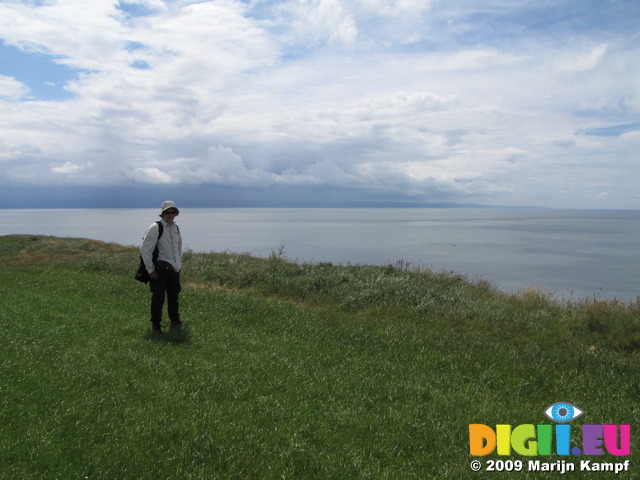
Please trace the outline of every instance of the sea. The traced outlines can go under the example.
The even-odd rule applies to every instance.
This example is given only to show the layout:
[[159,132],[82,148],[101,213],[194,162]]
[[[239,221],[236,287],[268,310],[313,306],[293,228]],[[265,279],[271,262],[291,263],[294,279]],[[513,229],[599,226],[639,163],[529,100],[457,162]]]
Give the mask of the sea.
[[[233,252],[264,256],[279,251],[292,261],[304,263],[403,265],[465,275],[470,280],[486,280],[507,293],[536,288],[559,299],[578,300],[587,297],[605,300],[640,301],[640,210],[577,210],[498,208],[382,208],[332,209],[314,208],[182,208],[177,218],[186,248],[199,252]],[[39,234],[66,237],[81,237],[138,246],[147,227],[158,219],[159,209],[0,209],[0,234]]]

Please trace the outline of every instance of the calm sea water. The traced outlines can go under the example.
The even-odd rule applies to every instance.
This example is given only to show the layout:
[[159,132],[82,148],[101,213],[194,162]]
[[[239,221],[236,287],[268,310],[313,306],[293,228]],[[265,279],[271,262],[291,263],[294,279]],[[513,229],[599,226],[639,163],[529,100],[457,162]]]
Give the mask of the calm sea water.
[[[635,300],[640,294],[640,211],[606,211],[526,209],[211,209],[183,208],[177,220],[188,248],[201,252],[216,251],[247,252],[264,257],[284,246],[286,257],[301,262],[318,262],[376,264],[395,264],[400,260],[439,271],[451,271],[467,275],[471,279],[482,278],[507,291],[517,291],[530,285],[564,298],[574,299],[589,296]],[[0,235],[21,233],[92,238],[129,245],[138,245],[147,226],[159,218],[157,209],[66,209],[62,210],[0,210]]]

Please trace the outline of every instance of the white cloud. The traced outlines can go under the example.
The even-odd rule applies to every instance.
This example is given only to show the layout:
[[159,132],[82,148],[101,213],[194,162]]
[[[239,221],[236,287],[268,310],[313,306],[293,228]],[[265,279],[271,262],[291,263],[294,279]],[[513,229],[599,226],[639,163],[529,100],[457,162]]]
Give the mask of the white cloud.
[[12,77],[6,76],[0,74],[0,99],[17,100],[28,96],[30,89],[25,85]]
[[114,2],[109,0],[94,0],[89,9],[83,0],[52,1],[37,7],[24,2],[3,2],[0,6],[0,31],[5,42],[28,51],[49,54],[59,57],[59,62],[70,63],[77,67],[90,69],[99,68],[102,63],[113,51],[113,45],[122,33],[122,28],[118,18],[118,11]]
[[573,74],[591,71],[601,66],[605,59],[608,48],[606,44],[602,44],[594,47],[587,53],[581,54],[574,58],[558,60],[555,65],[557,71],[564,74]]
[[69,162],[63,163],[63,165],[51,168],[51,172],[59,174],[70,174],[75,173],[83,169],[83,167],[79,165]]
[[132,177],[136,180],[147,183],[158,184],[169,184],[173,182],[173,179],[169,173],[163,171],[156,167],[143,167],[134,169],[132,173]]
[[299,0],[284,7],[288,12],[289,16],[293,17],[292,28],[299,41],[304,44],[327,43],[331,45],[349,47],[354,46],[358,35],[358,31],[353,18],[349,11],[344,8],[345,3],[338,0]]
[[[639,143],[634,131],[612,139],[576,134],[591,128],[633,122],[639,110],[637,46],[614,27],[605,34],[556,29],[557,39],[533,30],[532,12],[546,12],[546,4],[530,1],[473,3],[418,0],[380,0],[186,1],[135,0],[145,15],[127,15],[114,0],[99,0],[88,10],[83,0],[52,0],[41,5],[16,1],[0,2],[0,39],[27,52],[38,52],[82,71],[66,86],[76,97],[62,102],[37,101],[20,77],[0,76],[0,165],[6,181],[47,183],[46,171],[58,182],[96,184],[138,181],[155,184],[304,185],[334,185],[420,196],[427,191],[466,201],[470,198],[491,203],[530,204],[548,195],[547,205],[562,201],[556,192],[563,190],[580,206],[597,194],[580,186],[596,176],[618,176],[621,169],[636,179],[638,172],[631,166]],[[604,155],[611,169],[593,172]],[[612,187],[608,200],[612,205],[618,198]],[[569,177],[576,181],[545,186]],[[483,14],[487,21],[470,21]],[[499,28],[488,29],[493,19]]]
[[382,16],[419,15],[429,10],[431,6],[436,0],[359,0],[359,3],[368,10]]

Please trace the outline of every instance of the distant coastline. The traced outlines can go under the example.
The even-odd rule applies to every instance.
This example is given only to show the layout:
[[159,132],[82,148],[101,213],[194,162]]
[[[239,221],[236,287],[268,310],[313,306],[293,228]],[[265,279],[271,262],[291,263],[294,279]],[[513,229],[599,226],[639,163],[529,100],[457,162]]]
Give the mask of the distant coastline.
[[362,188],[358,189],[284,186],[256,187],[237,187],[210,185],[162,185],[74,186],[50,185],[44,186],[22,185],[5,185],[0,191],[0,209],[60,209],[83,208],[156,208],[163,200],[171,199],[185,208],[371,208],[490,209],[521,209],[638,210],[631,208],[610,207],[604,208],[594,204],[574,205],[516,205],[504,200],[493,203],[485,199],[466,197],[456,198],[425,194],[420,195],[377,192]]
[[[524,209],[557,210],[553,207],[497,205],[491,205],[468,203],[420,203],[398,202],[355,202],[331,206],[319,205],[306,206],[302,205],[282,205],[278,206],[262,205],[249,205],[227,206],[205,205],[194,205],[187,203],[180,204],[184,208],[249,208],[253,209],[257,208],[306,209],[374,209],[378,208],[383,209],[421,209],[507,209],[526,210]],[[114,208],[123,209],[156,208],[156,205],[123,205],[119,206],[109,205],[91,205],[87,206],[70,203],[65,206],[48,205],[26,206],[0,207],[20,210],[43,209],[53,210],[58,209],[93,209]]]

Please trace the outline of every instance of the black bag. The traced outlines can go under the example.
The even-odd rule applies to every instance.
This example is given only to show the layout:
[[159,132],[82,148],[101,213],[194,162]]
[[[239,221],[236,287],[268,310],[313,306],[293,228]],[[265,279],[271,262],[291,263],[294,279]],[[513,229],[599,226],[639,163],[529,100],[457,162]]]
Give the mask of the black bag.
[[[133,278],[141,282],[146,283],[151,280],[149,274],[146,269],[142,256],[140,254],[140,263],[137,271]],[[156,242],[156,246],[153,252],[152,256],[152,260],[155,266],[158,256],[158,247]],[[161,222],[157,220],[156,224],[158,224],[159,229],[158,242],[161,237],[163,233],[163,226]]]

